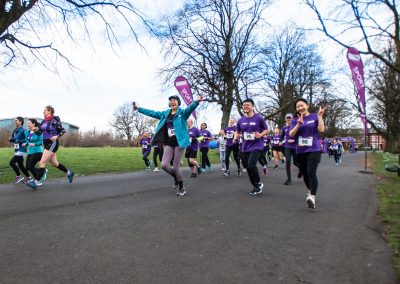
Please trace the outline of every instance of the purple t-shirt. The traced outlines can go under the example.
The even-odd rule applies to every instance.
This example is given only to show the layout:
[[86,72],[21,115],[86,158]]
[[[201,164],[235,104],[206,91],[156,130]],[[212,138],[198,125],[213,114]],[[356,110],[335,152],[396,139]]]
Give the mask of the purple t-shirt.
[[225,130],[227,140],[226,145],[227,146],[232,146],[233,144],[234,133],[236,132],[237,128],[236,126],[229,127],[229,125]]
[[142,149],[142,153],[148,152],[151,151],[151,138],[149,137],[145,138],[143,138],[141,139],[139,144],[141,145]]
[[[295,137],[296,151],[297,154],[313,152],[321,152],[321,149],[319,141],[320,137],[318,131],[318,115],[315,113],[310,113],[307,117],[303,117],[304,123],[300,127],[297,132]],[[296,116],[292,121],[290,129],[293,129],[297,123],[298,119]]]
[[250,152],[256,150],[263,150],[264,147],[263,138],[255,138],[255,132],[260,133],[269,128],[261,115],[256,114],[251,117],[244,116],[240,118],[237,124],[237,131],[242,133],[243,139],[243,143],[241,149],[242,152]]
[[186,148],[193,150],[194,151],[198,151],[199,147],[199,143],[197,139],[197,138],[201,136],[200,133],[200,131],[195,127],[191,127],[193,128],[188,129],[189,137],[189,139],[191,143],[189,147]]
[[[52,122],[52,119],[48,121],[44,121],[42,125],[41,124],[41,129],[43,134],[43,138],[44,140],[49,139],[54,136],[57,136],[58,134],[58,132],[51,122]],[[49,123],[50,123],[49,130],[49,132],[47,132],[47,128]]]
[[264,136],[263,139],[264,147],[269,147],[271,142],[271,137],[269,136]]
[[281,135],[279,134],[274,134],[271,139],[272,148],[273,147],[279,147],[279,143],[281,143]]
[[212,136],[211,132],[207,130],[199,130],[200,136],[207,137],[211,139],[205,139],[207,138],[203,139],[200,143],[200,146],[201,148],[204,147],[208,148],[209,146],[209,140],[211,140]]
[[295,149],[296,147],[295,140],[289,136],[290,126],[289,126],[285,124],[282,128],[282,134],[281,136],[283,137],[282,142],[284,147],[286,148]]

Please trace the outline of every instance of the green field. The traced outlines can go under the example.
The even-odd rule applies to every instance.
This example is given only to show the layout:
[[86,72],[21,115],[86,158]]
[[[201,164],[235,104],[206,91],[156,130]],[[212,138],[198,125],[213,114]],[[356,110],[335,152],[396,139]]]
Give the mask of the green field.
[[400,280],[400,177],[398,177],[396,173],[385,171],[385,165],[394,165],[398,163],[398,156],[396,155],[385,153],[374,153],[372,156],[373,167],[374,173],[378,176],[379,182],[377,187],[380,201],[379,210],[379,214],[384,225],[384,229],[387,240],[394,251],[393,264]]
[[[67,168],[71,168],[74,172],[80,176],[101,174],[104,173],[121,173],[138,171],[146,169],[145,168],[144,162],[141,157],[141,148],[117,148],[106,147],[102,148],[60,148],[57,153],[58,161],[65,165]],[[9,161],[13,155],[13,148],[0,148],[0,183],[11,183],[15,178],[15,173],[9,165]],[[64,173],[56,169],[50,167],[49,170],[48,178],[64,177]],[[215,150],[211,150],[209,156],[212,163],[217,163],[219,160],[219,153]],[[184,159],[184,167],[188,164]],[[199,154],[197,158],[201,158]]]

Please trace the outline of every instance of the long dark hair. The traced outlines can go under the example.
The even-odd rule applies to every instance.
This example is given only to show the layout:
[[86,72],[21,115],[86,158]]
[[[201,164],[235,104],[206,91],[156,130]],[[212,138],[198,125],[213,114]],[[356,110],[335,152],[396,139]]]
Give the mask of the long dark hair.
[[294,103],[295,117],[297,117],[301,114],[297,111],[297,106],[296,108],[297,103],[301,101],[302,102],[303,102],[307,105],[309,105],[308,101],[306,99],[302,98],[297,98],[299,99],[296,99]]

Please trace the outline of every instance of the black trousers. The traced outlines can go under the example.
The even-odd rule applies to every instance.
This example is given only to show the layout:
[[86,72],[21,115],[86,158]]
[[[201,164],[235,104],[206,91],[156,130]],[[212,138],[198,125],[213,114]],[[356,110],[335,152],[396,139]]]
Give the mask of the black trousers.
[[284,151],[285,151],[286,163],[286,167],[287,179],[290,180],[291,180],[291,167],[292,157],[294,165],[300,169],[300,165],[298,161],[297,156],[295,152],[295,149],[287,148],[285,148]]
[[202,163],[202,168],[206,169],[206,166],[210,166],[210,162],[208,157],[208,153],[209,149],[208,147],[202,147],[201,149],[202,157],[202,161],[201,165]]
[[145,151],[147,152],[142,153],[142,157],[144,161],[146,166],[149,167],[150,163],[149,165],[149,161],[148,156],[150,155],[150,151]]
[[158,156],[159,158],[160,163],[162,161],[163,153],[163,147],[154,147],[153,150],[153,158],[154,166],[157,167],[158,167],[157,158]]
[[316,195],[318,186],[317,169],[321,159],[321,152],[312,152],[308,153],[296,154],[299,162],[300,168],[301,173],[302,171],[304,181],[307,187],[310,191],[312,195]]
[[18,177],[19,176],[21,176],[21,170],[23,174],[27,177],[29,177],[29,173],[25,167],[23,161],[23,156],[18,156],[14,155],[12,159],[10,160],[9,164],[13,169]]
[[26,163],[26,169],[31,172],[34,178],[37,179],[38,177],[38,172],[35,166],[41,160],[42,156],[43,153],[36,153],[32,154],[28,154],[27,156]]
[[262,153],[262,151],[260,150],[253,150],[255,151],[247,152],[242,152],[241,155],[242,153],[243,164],[247,171],[250,181],[253,186],[257,186],[260,181],[260,176],[258,171],[257,164],[259,160]]
[[237,165],[238,169],[240,169],[240,165],[239,150],[239,145],[237,144],[233,144],[235,145],[227,146],[226,149],[225,164],[226,170],[229,170],[229,166],[230,162],[229,160],[231,152],[233,152],[233,157]]

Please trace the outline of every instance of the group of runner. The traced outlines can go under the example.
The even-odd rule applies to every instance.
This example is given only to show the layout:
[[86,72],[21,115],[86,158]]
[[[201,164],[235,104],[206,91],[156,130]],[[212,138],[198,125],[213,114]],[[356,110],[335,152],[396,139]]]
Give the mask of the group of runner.
[[[322,118],[326,108],[320,107],[318,113],[310,113],[308,101],[302,98],[296,100],[294,104],[296,111],[295,117],[291,113],[285,116],[286,122],[282,129],[275,129],[272,137],[268,136],[268,127],[263,117],[254,111],[254,101],[250,99],[243,100],[243,115],[236,123],[235,119],[230,119],[228,127],[220,132],[218,140],[220,149],[221,167],[224,171],[223,175],[227,177],[231,174],[230,165],[230,157],[233,152],[233,158],[236,163],[239,177],[244,169],[246,169],[252,188],[249,194],[254,196],[262,193],[264,185],[261,180],[257,166],[259,162],[263,167],[264,174],[267,174],[267,163],[266,154],[271,143],[276,168],[281,160],[286,163],[287,178],[285,185],[291,185],[291,169],[292,159],[295,166],[299,168],[298,178],[303,177],[305,185],[308,189],[306,203],[309,208],[315,208],[318,184],[317,169],[321,159],[321,150],[319,133],[326,129]],[[164,111],[156,111],[139,107],[133,101],[133,109],[141,113],[160,120],[151,141],[147,132],[140,142],[144,159],[148,170],[151,165],[147,158],[150,153],[148,149],[152,144],[164,149],[164,154],[161,159],[161,168],[174,178],[174,188],[178,189],[177,196],[184,196],[186,192],[182,177],[181,162],[184,156],[188,159],[188,164],[191,169],[191,177],[196,177],[207,169],[211,171],[211,165],[208,158],[208,142],[212,139],[212,135],[207,129],[207,125],[202,122],[200,130],[193,126],[193,122],[189,117],[204,98],[200,97],[185,109],[180,108],[181,102],[179,96],[169,96],[169,109]],[[196,160],[199,150],[202,155],[201,164]],[[284,158],[281,154],[284,148]],[[242,160],[243,170],[240,162]]]
[[[54,115],[54,108],[51,106],[46,106],[43,112],[44,118],[40,123],[35,119],[28,119],[27,126],[28,130],[24,128],[24,118],[19,116],[14,119],[15,126],[14,130],[9,138],[9,142],[13,143],[14,149],[14,155],[10,161],[10,165],[15,172],[16,176],[14,183],[24,182],[28,186],[36,190],[46,179],[48,171],[45,166],[49,163],[54,167],[65,173],[69,182],[72,183],[74,175],[74,172],[58,162],[56,153],[59,146],[59,139],[65,132],[59,117]],[[26,155],[26,163],[23,162]],[[39,168],[35,167],[39,162]]]

